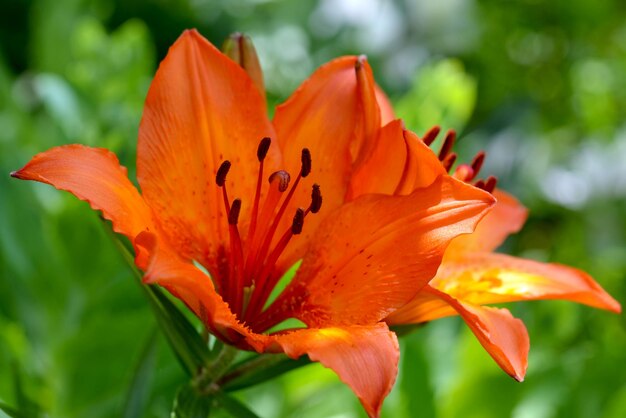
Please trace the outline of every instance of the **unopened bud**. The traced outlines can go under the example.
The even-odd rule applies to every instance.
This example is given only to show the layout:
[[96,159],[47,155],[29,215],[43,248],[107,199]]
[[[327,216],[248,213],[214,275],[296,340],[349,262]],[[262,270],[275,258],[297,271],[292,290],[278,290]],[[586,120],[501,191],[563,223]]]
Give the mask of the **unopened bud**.
[[265,97],[265,92],[262,69],[254,46],[250,37],[238,32],[230,35],[225,41],[222,47],[222,52],[243,68],[253,81],[260,93]]

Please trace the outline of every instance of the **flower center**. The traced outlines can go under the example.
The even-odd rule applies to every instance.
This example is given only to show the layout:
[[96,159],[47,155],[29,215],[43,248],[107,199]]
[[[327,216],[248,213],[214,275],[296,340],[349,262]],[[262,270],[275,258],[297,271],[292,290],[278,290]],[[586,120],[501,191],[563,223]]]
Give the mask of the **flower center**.
[[[223,299],[229,304],[231,311],[244,321],[259,315],[280,278],[275,269],[276,263],[287,247],[293,236],[301,234],[306,216],[319,211],[322,203],[322,198],[319,185],[312,185],[311,201],[307,209],[299,208],[293,213],[291,225],[286,228],[282,222],[290,202],[301,180],[310,174],[312,163],[310,151],[305,147],[301,154],[301,170],[290,188],[291,176],[286,171],[280,170],[271,174],[268,179],[269,186],[264,200],[261,199],[263,179],[264,161],[271,144],[270,138],[263,138],[259,144],[257,152],[259,167],[256,189],[250,216],[250,224],[244,241],[238,224],[242,206],[242,200],[238,198],[230,202],[227,191],[226,178],[231,167],[230,160],[223,161],[216,174],[216,184],[221,188],[229,227],[229,246],[230,256],[226,258],[226,267],[220,270],[220,276],[216,281],[216,286]],[[285,229],[280,236],[276,234],[282,224]]]

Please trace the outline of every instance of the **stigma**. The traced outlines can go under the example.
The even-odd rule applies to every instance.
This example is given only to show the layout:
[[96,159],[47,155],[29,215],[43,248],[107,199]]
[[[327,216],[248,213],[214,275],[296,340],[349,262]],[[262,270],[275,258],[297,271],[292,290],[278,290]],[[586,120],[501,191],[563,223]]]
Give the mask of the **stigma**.
[[[216,172],[215,183],[222,191],[224,210],[228,223],[229,241],[225,248],[227,256],[224,261],[226,265],[219,269],[220,277],[213,277],[218,292],[229,305],[233,313],[244,322],[259,315],[262,311],[272,291],[276,286],[280,277],[276,277],[275,270],[276,263],[294,236],[301,234],[305,225],[305,217],[319,212],[323,203],[319,184],[312,185],[310,202],[305,208],[301,207],[288,214],[294,195],[302,180],[311,174],[312,160],[310,151],[305,147],[301,152],[301,169],[293,181],[290,174],[283,170],[272,172],[265,181],[264,162],[271,145],[271,138],[262,138],[257,149],[257,158],[259,162],[258,177],[254,195],[249,202],[239,197],[231,201],[228,194],[226,179],[232,167],[231,161],[224,160]],[[246,232],[239,225],[241,216],[245,210],[249,210],[249,224]]]

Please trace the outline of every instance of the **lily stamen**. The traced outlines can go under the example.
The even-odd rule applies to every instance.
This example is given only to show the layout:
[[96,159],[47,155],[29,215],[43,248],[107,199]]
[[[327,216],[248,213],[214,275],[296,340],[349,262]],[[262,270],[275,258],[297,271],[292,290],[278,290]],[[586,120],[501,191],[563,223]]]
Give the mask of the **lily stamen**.
[[257,151],[257,156],[259,163],[259,169],[256,188],[255,195],[252,212],[251,221],[250,227],[248,233],[248,239],[254,236],[255,231],[257,222],[262,183],[264,167],[264,161],[267,155],[269,148],[271,144],[271,139],[268,137],[264,137],[260,142]]
[[216,176],[216,184],[222,189],[223,193],[223,197],[227,215],[230,211],[230,205],[226,189],[226,183],[225,185],[226,178],[231,166],[230,160],[225,160],[218,169]]
[[[257,265],[261,250],[264,237],[267,235],[271,225],[273,224],[272,219],[274,216],[275,210],[282,195],[288,188],[290,181],[290,175],[285,171],[281,170],[273,173],[269,178],[270,187],[258,221],[258,230],[255,230],[254,235],[250,235],[247,247],[249,252],[245,265],[245,277],[249,278],[253,276],[253,267]],[[246,282],[249,282],[247,278]]]
[[478,175],[482,167],[486,155],[484,151],[479,151],[475,156],[472,161],[470,165],[472,169],[472,177],[467,179],[467,181],[471,181],[474,177]]
[[280,208],[276,214],[272,223],[258,252],[254,263],[258,268],[252,271],[252,275],[258,274],[258,269],[261,264],[263,259],[268,255],[269,248],[275,235],[276,231],[289,203],[290,202],[301,179],[308,176],[310,174],[312,166],[312,161],[310,151],[306,148],[304,148],[301,153],[301,171],[291,187]]
[[455,162],[457,158],[457,154],[455,153],[450,153],[443,159],[442,164],[447,173],[448,173]]
[[312,188],[311,197],[311,203],[305,212],[305,215],[309,213],[309,212],[313,213],[317,213],[321,209],[322,201],[322,197],[319,184],[314,184]]
[[283,235],[274,248],[263,265],[261,272],[257,275],[257,280],[255,288],[255,294],[252,299],[255,303],[248,307],[246,319],[257,315],[264,306],[272,291],[279,281],[280,276],[271,276],[272,270],[278,259],[285,249],[293,235],[297,235],[301,233],[303,228],[304,218],[310,213],[317,213],[321,209],[322,201],[322,197],[319,185],[314,184],[312,188],[311,199],[311,203],[306,210],[299,208],[295,214],[292,223],[291,228],[285,231]]
[[435,125],[427,131],[422,140],[427,146],[430,146],[435,140],[439,134],[441,129],[439,126]]
[[241,199],[235,199],[232,204],[228,216],[231,253],[233,259],[229,267],[229,281],[235,286],[229,286],[229,289],[232,293],[229,299],[233,301],[235,311],[240,310],[242,294],[237,290],[242,287],[243,277],[243,249],[239,232],[237,225],[241,207]]
[[492,193],[494,190],[496,186],[497,182],[497,178],[494,176],[489,176],[485,182],[485,185],[484,190],[490,193]]
[[443,161],[448,155],[452,149],[454,145],[456,138],[456,131],[451,129],[447,132],[442,145],[440,151],[438,155],[440,161]]
[[259,161],[259,173],[246,242],[242,241],[238,226],[242,203],[241,198],[230,202],[226,188],[226,178],[231,166],[230,161],[223,161],[216,174],[216,183],[222,190],[229,228],[230,252],[228,263],[228,276],[217,287],[225,301],[231,306],[231,310],[243,320],[260,313],[280,277],[274,277],[274,268],[279,258],[286,248],[292,237],[302,232],[305,217],[310,213],[316,213],[321,209],[322,199],[319,185],[315,184],[312,188],[310,205],[306,210],[302,208],[297,209],[291,224],[273,246],[274,238],[299,184],[301,180],[311,174],[312,160],[310,151],[304,147],[301,153],[301,169],[295,181],[290,185],[290,175],[286,171],[280,170],[273,173],[268,177],[269,189],[261,205],[263,166],[272,141],[268,138],[264,138],[260,141],[257,151],[257,157]]

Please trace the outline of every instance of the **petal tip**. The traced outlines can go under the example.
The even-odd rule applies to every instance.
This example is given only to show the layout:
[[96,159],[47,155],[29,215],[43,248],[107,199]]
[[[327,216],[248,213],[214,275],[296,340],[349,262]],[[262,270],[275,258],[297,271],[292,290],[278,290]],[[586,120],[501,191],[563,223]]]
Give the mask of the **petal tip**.
[[367,56],[363,54],[362,54],[358,56],[355,61],[355,68],[357,71],[361,70],[363,66],[367,63]]
[[620,303],[611,297],[609,301],[607,301],[607,310],[616,314],[621,314],[622,312],[622,307]]

